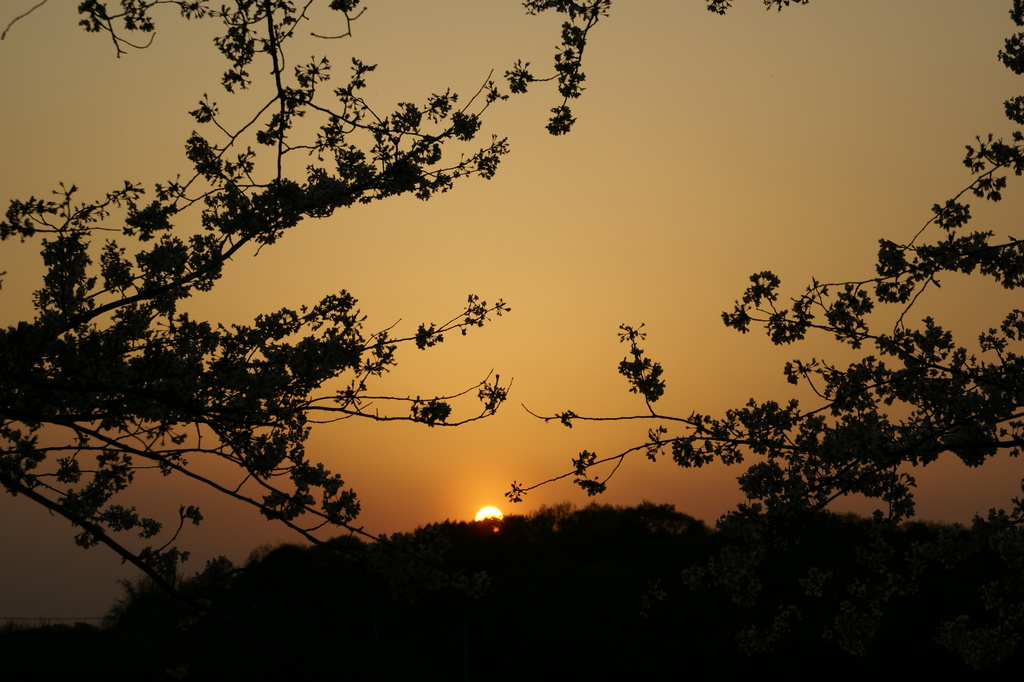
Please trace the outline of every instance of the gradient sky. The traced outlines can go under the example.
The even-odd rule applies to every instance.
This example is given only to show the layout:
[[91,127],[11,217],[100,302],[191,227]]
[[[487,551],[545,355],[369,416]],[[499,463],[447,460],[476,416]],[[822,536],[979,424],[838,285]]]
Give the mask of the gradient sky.
[[[423,396],[465,389],[492,370],[515,380],[509,402],[493,419],[452,430],[351,420],[315,429],[308,450],[345,478],[363,500],[362,524],[372,533],[408,530],[432,521],[469,518],[484,504],[519,514],[566,499],[584,505],[589,498],[565,480],[532,493],[516,508],[503,503],[511,480],[533,483],[564,472],[579,449],[608,455],[643,441],[649,424],[544,424],[522,410],[607,415],[640,413],[643,407],[615,370],[626,349],[617,343],[617,325],[646,323],[649,354],[664,365],[669,389],[659,408],[668,413],[719,412],[753,398],[786,400],[796,391],[783,381],[782,364],[795,357],[852,358],[849,351],[818,341],[776,349],[761,335],[727,331],[720,322],[752,272],[772,268],[796,294],[813,278],[835,281],[872,275],[878,239],[908,240],[930,216],[930,206],[951,197],[971,181],[960,159],[976,134],[1009,134],[1001,103],[1023,87],[995,56],[1012,29],[1009,0],[820,0],[776,14],[750,0],[722,18],[708,13],[702,0],[615,2],[610,16],[593,31],[586,55],[586,94],[573,108],[579,120],[571,136],[554,139],[543,129],[554,92],[544,88],[489,111],[484,132],[510,136],[512,149],[493,181],[471,179],[427,203],[406,197],[354,208],[321,222],[305,222],[274,247],[234,263],[211,294],[189,304],[191,313],[228,324],[286,306],[294,308],[345,287],[359,299],[369,331],[449,319],[470,293],[510,303],[512,314],[427,352],[406,349],[378,391]],[[1,200],[45,195],[61,181],[98,196],[127,178],[149,184],[189,171],[181,149],[195,122],[186,114],[205,91],[242,117],[248,101],[218,91],[221,62],[210,42],[212,28],[165,17],[152,48],[116,59],[110,40],[80,31],[71,3],[52,2],[14,26],[0,46]],[[351,55],[378,65],[367,95],[383,112],[449,87],[466,95],[519,59],[547,65],[557,40],[557,17],[525,17],[518,2],[373,2],[349,40],[312,42],[292,54],[328,54],[340,73]],[[101,548],[85,552],[72,546],[67,523],[5,494],[0,503],[0,616],[100,616],[117,592],[112,580],[130,573]],[[637,457],[622,467],[601,502],[626,505],[650,499],[712,522],[738,501],[734,470],[716,466],[695,472]],[[291,537],[252,513],[175,482],[145,487],[146,502],[174,515],[179,504],[200,503],[208,520],[181,543],[196,552],[189,571],[217,552],[241,561],[254,546]],[[998,461],[972,472],[953,460],[919,472],[919,517],[962,522],[1020,493],[1021,462]],[[931,313],[969,338],[997,322],[1017,299],[987,283],[948,278],[936,297],[921,302],[918,318]],[[40,271],[37,245],[3,244],[0,325],[28,318]],[[1013,234],[1023,205],[1012,182],[1007,201],[973,211],[998,235]],[[33,6],[36,0],[8,0],[0,24]]]

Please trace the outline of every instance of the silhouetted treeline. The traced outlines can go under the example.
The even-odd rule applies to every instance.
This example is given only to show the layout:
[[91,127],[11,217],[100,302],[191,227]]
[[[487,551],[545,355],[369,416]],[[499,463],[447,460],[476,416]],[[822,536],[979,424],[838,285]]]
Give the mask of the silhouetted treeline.
[[[353,538],[339,538],[329,547],[284,546],[257,551],[240,570],[227,567],[181,583],[182,592],[210,607],[203,616],[144,582],[132,583],[101,629],[87,626],[7,629],[0,634],[3,675],[97,674],[106,679],[312,679],[387,680],[638,679],[783,671],[798,677],[843,672],[892,676],[903,673],[979,674],[935,641],[940,621],[968,612],[984,617],[977,586],[998,581],[1003,567],[982,551],[962,552],[963,560],[946,566],[912,564],[920,546],[969,538],[970,530],[905,523],[879,541],[878,525],[855,517],[819,516],[795,529],[775,529],[759,536],[754,550],[744,555],[743,543],[663,504],[627,508],[593,505],[577,510],[564,505],[498,521],[441,523],[392,537],[392,545],[367,545]],[[904,569],[916,578],[889,591],[865,654],[844,652],[862,604],[874,604],[871,589],[881,589],[883,567],[891,584]],[[745,583],[744,571],[730,569],[730,559],[756,563],[756,589]],[[1022,659],[1017,651],[986,673],[1020,670]],[[824,576],[819,591],[806,576]]]

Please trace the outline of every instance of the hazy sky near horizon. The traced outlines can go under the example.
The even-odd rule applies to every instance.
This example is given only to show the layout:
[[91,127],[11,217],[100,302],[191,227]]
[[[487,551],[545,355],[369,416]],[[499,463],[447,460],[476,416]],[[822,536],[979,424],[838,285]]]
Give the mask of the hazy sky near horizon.
[[[547,414],[568,409],[587,415],[639,414],[644,409],[615,369],[626,352],[616,339],[619,324],[646,324],[648,353],[664,366],[669,390],[658,408],[671,414],[717,413],[755,398],[789,399],[781,367],[793,357],[843,360],[850,351],[819,341],[778,349],[757,331],[744,336],[724,328],[719,315],[740,296],[750,273],[771,268],[795,295],[813,278],[835,281],[872,276],[878,239],[907,240],[929,219],[931,205],[951,197],[972,181],[960,159],[977,134],[1009,135],[1002,102],[1021,91],[1021,83],[995,57],[1013,29],[1007,1],[923,0],[818,0],[777,13],[749,0],[721,18],[706,11],[702,0],[614,2],[609,16],[592,33],[585,60],[586,93],[573,107],[578,121],[572,134],[554,139],[543,130],[555,93],[546,87],[489,110],[483,133],[510,137],[512,150],[493,180],[470,179],[426,203],[404,197],[349,209],[321,222],[307,221],[271,248],[233,263],[212,293],[189,303],[192,313],[223,323],[250,321],[258,313],[311,303],[344,287],[358,298],[370,332],[395,324],[409,333],[422,321],[443,321],[458,313],[468,293],[507,301],[513,313],[425,352],[405,348],[380,391],[424,396],[461,390],[493,371],[514,379],[509,402],[491,419],[455,429],[350,420],[314,429],[308,451],[346,479],[364,503],[360,522],[372,533],[408,530],[432,521],[467,518],[487,504],[512,514],[567,500],[583,505],[592,500],[565,480],[532,493],[515,509],[502,499],[512,480],[530,484],[565,472],[582,448],[605,456],[643,442],[649,424],[579,424],[571,430],[532,418],[520,405]],[[218,84],[222,61],[210,42],[212,28],[160,14],[154,46],[116,59],[110,40],[78,29],[73,4],[52,1],[13,27],[0,46],[1,138],[0,200],[44,196],[63,181],[94,197],[129,179],[149,184],[189,171],[182,144],[196,124],[187,114],[205,91],[242,118],[254,101],[222,95]],[[309,54],[328,54],[339,78],[351,55],[380,66],[370,77],[367,98],[383,112],[449,87],[467,96],[519,58],[545,69],[558,38],[557,16],[526,17],[519,3],[374,1],[345,41],[310,41]],[[111,576],[127,574],[111,555],[73,548],[68,524],[5,494],[0,497],[1,584],[0,616],[99,616],[116,593]],[[736,469],[685,470],[638,455],[624,464],[599,502],[631,505],[647,499],[711,521],[737,502]],[[962,522],[1020,493],[1021,462],[999,461],[970,472],[953,460],[919,472],[919,517]],[[254,546],[291,537],[248,510],[163,480],[146,491],[147,501],[167,509],[199,502],[208,520],[180,543],[196,551],[190,570],[218,552],[240,561]],[[951,278],[918,307],[971,338],[996,323],[1018,299],[990,283]],[[0,325],[28,318],[40,271],[37,244],[2,244]],[[971,208],[997,235],[1015,234],[1024,205],[1013,179],[1004,203]],[[1,25],[37,3],[13,0],[4,4]]]

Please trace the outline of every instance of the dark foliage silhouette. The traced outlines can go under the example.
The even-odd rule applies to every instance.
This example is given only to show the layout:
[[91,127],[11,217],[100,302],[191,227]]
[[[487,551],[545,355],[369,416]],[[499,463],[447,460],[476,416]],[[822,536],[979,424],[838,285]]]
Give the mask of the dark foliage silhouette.
[[[177,519],[155,518],[118,497],[144,470],[187,477],[289,526],[310,541],[322,526],[350,527],[360,510],[358,498],[339,475],[310,460],[304,448],[312,424],[346,418],[414,421],[430,426],[451,426],[491,416],[506,398],[508,386],[494,374],[455,396],[409,397],[374,394],[373,381],[393,369],[400,345],[428,349],[455,332],[464,334],[510,309],[470,294],[463,310],[444,323],[425,323],[407,332],[367,331],[355,297],[345,290],[298,308],[267,311],[248,324],[226,326],[182,313],[182,302],[215,288],[228,261],[241,255],[257,255],[306,220],[325,218],[350,206],[408,194],[425,200],[469,177],[491,178],[509,147],[505,139],[478,140],[485,111],[508,96],[489,76],[469,99],[449,90],[385,113],[371,106],[364,91],[376,68],[353,57],[340,73],[325,56],[302,61],[290,49],[301,29],[332,27],[343,38],[372,3],[341,1],[237,0],[223,4],[181,0],[101,2],[90,0],[77,5],[82,28],[108,37],[118,58],[150,44],[160,12],[176,8],[184,20],[214,22],[222,31],[214,42],[226,61],[221,83],[224,98],[254,87],[255,74],[269,74],[269,95],[245,116],[221,114],[221,104],[205,94],[190,112],[198,126],[185,143],[189,171],[148,189],[128,180],[99,198],[82,198],[76,186],[61,185],[53,198],[12,199],[0,226],[0,239],[38,242],[47,274],[34,297],[35,317],[0,330],[0,483],[7,492],[36,503],[80,528],[79,545],[105,544],[167,588],[186,553],[174,544],[183,526],[201,522],[201,510],[183,503]],[[555,135],[568,132],[573,118],[568,102],[581,96],[581,60],[588,32],[607,11],[608,0],[524,3],[532,15],[550,10],[566,16],[551,77],[537,77],[521,63],[507,72],[511,92],[523,92],[531,82],[553,81],[560,98],[548,126]],[[235,474],[225,478],[210,473],[209,460],[231,462]],[[481,403],[475,411],[456,412],[456,399],[475,396]],[[32,19],[32,9],[7,26]]]
[[[987,556],[953,566],[929,565],[919,583],[921,589],[894,597],[902,617],[883,624],[876,646],[864,656],[847,653],[839,639],[820,642],[819,619],[833,604],[793,589],[791,575],[815,566],[839,580],[856,575],[854,556],[874,537],[878,527],[868,519],[821,514],[801,530],[801,541],[771,555],[761,566],[763,601],[752,608],[735,602],[727,590],[668,588],[678,580],[680,566],[699,567],[734,544],[731,538],[668,506],[646,503],[634,508],[556,506],[499,521],[433,524],[404,535],[406,541],[446,548],[437,568],[451,574],[487,574],[487,584],[474,595],[436,582],[429,571],[419,571],[420,583],[404,579],[396,592],[393,572],[381,571],[375,552],[395,551],[390,546],[365,544],[350,537],[337,540],[347,551],[289,546],[255,552],[247,565],[219,581],[186,581],[182,587],[247,626],[245,632],[209,615],[197,616],[145,582],[128,585],[124,601],[112,611],[102,630],[80,628],[79,636],[92,647],[89,660],[69,665],[104,665],[109,651],[126,679],[218,679],[227,676],[310,678],[337,676],[358,680],[398,680],[427,676],[439,679],[511,679],[571,677],[598,665],[602,677],[654,679],[681,665],[723,674],[759,674],[825,667],[875,675],[881,670],[918,675],[970,673],[970,669],[933,640],[925,625],[933,618],[958,610],[981,612],[970,586],[993,577]],[[917,547],[955,536],[969,544],[972,531],[911,522],[886,538],[900,561],[909,560]],[[786,623],[790,637],[773,640],[773,633],[750,633],[751,657],[736,655],[735,622],[751,613]],[[996,672],[1013,673],[1022,661],[1018,652],[996,667]],[[790,604],[806,615],[803,619],[788,618],[771,604]],[[0,647],[28,640],[0,635]],[[40,646],[56,632],[35,633]]]
[[[880,239],[875,275],[851,282],[812,282],[803,293],[785,302],[779,277],[769,271],[754,274],[735,308],[722,314],[725,325],[744,333],[761,326],[775,345],[795,344],[812,334],[823,335],[862,354],[845,368],[819,359],[791,361],[784,366],[787,381],[808,388],[818,399],[809,408],[799,401],[751,401],[720,416],[694,412],[686,416],[661,413],[655,405],[667,389],[660,364],[645,354],[643,327],[622,326],[620,336],[629,353],[617,367],[646,408],[638,415],[595,417],[569,410],[541,417],[570,427],[581,421],[647,420],[652,423],[645,442],[608,457],[584,449],[566,473],[537,485],[569,477],[591,496],[603,492],[625,458],[639,452],[652,461],[667,458],[686,469],[718,463],[746,467],[737,480],[748,501],[719,521],[720,536],[731,539],[718,556],[684,574],[687,584],[728,591],[736,603],[755,611],[784,592],[762,593],[773,566],[807,550],[800,537],[821,522],[815,517],[839,499],[854,494],[877,503],[872,526],[857,537],[856,554],[845,553],[853,574],[833,565],[827,550],[803,569],[783,576],[795,596],[775,604],[775,612],[737,617],[738,641],[752,653],[781,642],[813,614],[820,634],[856,655],[883,644],[885,631],[904,615],[898,603],[927,583],[935,564],[960,565],[973,580],[973,603],[985,606],[977,612],[951,601],[931,611],[930,635],[975,666],[991,665],[1015,650],[1024,634],[1024,496],[975,519],[972,529],[940,533],[915,547],[897,548],[898,525],[915,514],[913,469],[952,455],[974,468],[998,456],[1018,457],[1024,444],[1024,312],[1017,308],[1001,312],[975,342],[965,341],[932,316],[914,322],[915,305],[936,294],[945,276],[968,275],[1014,291],[1024,284],[1024,242],[974,225],[969,198],[998,203],[1008,187],[1008,176],[1024,172],[1024,134],[1017,129],[1005,140],[989,134],[967,145],[963,162],[974,178],[959,194],[932,207],[930,219],[905,242]],[[1013,72],[1021,75],[1022,32],[1007,39],[997,57]],[[1006,115],[1014,124],[1024,124],[1021,96],[1005,102]],[[508,495],[514,502],[536,486],[515,483]],[[1007,3],[1014,24],[1024,26],[1020,2]],[[731,3],[714,1],[709,9],[724,14]],[[816,606],[796,606],[805,597],[815,597]],[[791,4],[766,0],[768,7]]]

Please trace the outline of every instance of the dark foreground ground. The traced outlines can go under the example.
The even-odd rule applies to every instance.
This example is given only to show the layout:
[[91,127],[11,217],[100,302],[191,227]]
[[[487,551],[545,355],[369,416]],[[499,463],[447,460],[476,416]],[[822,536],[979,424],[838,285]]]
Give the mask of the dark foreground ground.
[[[964,679],[1018,678],[1024,659],[1014,641],[1020,631],[999,631],[1007,646],[992,651],[993,633],[979,639],[990,667],[980,672],[935,639],[964,612],[979,626],[997,617],[985,609],[983,586],[996,582],[1007,567],[978,552],[950,568],[916,568],[891,558],[947,529],[930,526],[909,527],[893,542],[887,573],[879,570],[877,557],[865,559],[865,521],[831,517],[796,543],[771,543],[754,579],[761,588],[750,595],[751,578],[741,568],[753,555],[722,550],[722,535],[668,506],[644,505],[627,509],[593,506],[577,511],[562,507],[496,522],[438,524],[395,539],[414,553],[371,549],[351,538],[340,538],[330,547],[303,548],[288,546],[257,552],[244,568],[182,582],[182,590],[207,605],[211,612],[202,616],[143,583],[130,585],[102,628],[78,624],[0,630],[0,679],[209,680],[240,679],[448,680],[659,679],[782,672],[790,679],[861,674],[884,679],[942,673]],[[862,652],[851,654],[851,636],[869,625],[873,630]],[[899,565],[916,575],[914,586],[892,587]],[[701,585],[680,576],[688,565],[707,568]],[[832,575],[819,594],[807,575]],[[443,565],[428,559],[443,552]]]

